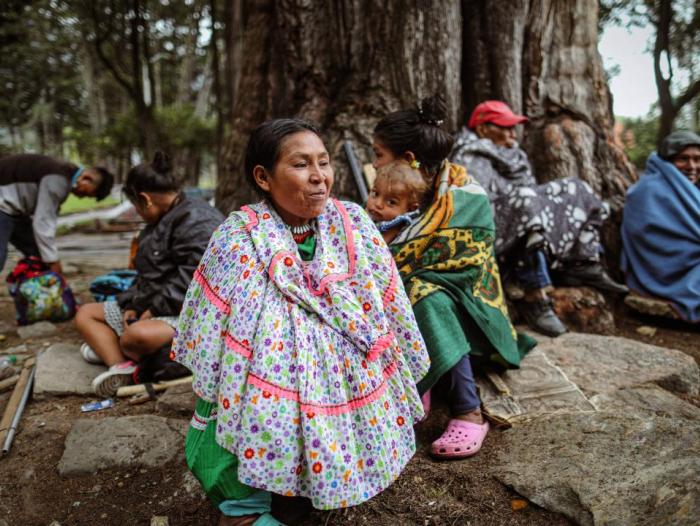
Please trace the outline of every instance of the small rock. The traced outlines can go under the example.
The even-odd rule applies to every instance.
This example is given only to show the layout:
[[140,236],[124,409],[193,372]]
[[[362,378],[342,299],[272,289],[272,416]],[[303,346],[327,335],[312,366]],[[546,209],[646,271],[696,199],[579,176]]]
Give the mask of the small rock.
[[633,293],[631,293],[626,296],[624,301],[626,306],[635,311],[644,314],[677,320],[681,319],[677,312],[674,310],[670,303],[660,299],[643,297]]
[[30,325],[18,327],[17,331],[20,338],[23,340],[30,338],[35,338],[47,336],[55,334],[57,330],[56,326],[52,323],[47,321],[41,321]]
[[613,334],[615,330],[615,325],[611,307],[607,302],[604,296],[597,290],[587,287],[566,287],[554,289],[549,295],[553,302],[556,314],[568,328],[579,332],[603,334]]
[[151,519],[151,526],[169,526],[169,520],[167,516],[153,516]]
[[0,335],[0,342],[5,341],[7,337],[5,336],[7,335],[1,334]]
[[641,326],[636,329],[637,333],[643,336],[653,337],[656,333],[657,332],[657,328],[648,326]]

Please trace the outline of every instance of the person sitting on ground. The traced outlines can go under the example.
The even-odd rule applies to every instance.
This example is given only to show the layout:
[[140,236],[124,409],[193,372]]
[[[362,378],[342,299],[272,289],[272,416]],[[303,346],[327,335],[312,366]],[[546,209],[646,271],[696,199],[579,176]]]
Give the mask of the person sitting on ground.
[[99,201],[108,196],[111,190],[114,178],[105,168],[99,167],[84,168],[68,162],[37,154],[19,154],[0,158],[0,272],[4,268],[10,243],[26,257],[30,256],[39,257],[55,272],[62,273],[56,245],[56,232],[59,208],[71,193],[79,197],[95,197]]
[[391,255],[371,220],[359,206],[330,198],[334,175],[327,150],[315,125],[297,118],[266,121],[251,133],[245,156],[245,175],[264,200],[233,213],[214,234],[187,294],[173,347],[175,359],[192,370],[198,400],[185,445],[187,464],[223,515],[219,524],[276,524],[270,512],[270,493],[311,498],[314,508],[329,509],[358,505],[386,489],[399,475],[416,450],[413,426],[424,414],[415,384],[428,370],[429,358]]
[[444,374],[449,378],[449,398],[452,417],[443,435],[430,445],[431,454],[440,458],[464,458],[478,452],[488,431],[488,424],[482,415],[470,357],[480,357],[499,365],[518,366],[523,355],[536,344],[530,337],[517,334],[509,318],[493,250],[495,230],[491,208],[485,192],[461,167],[446,160],[453,143],[452,136],[441,128],[447,112],[444,101],[438,96],[423,100],[421,107],[390,113],[375,126],[373,146],[377,176],[367,203],[367,209],[389,243],[430,355],[431,369],[418,386],[427,408],[430,398],[429,391]]
[[558,284],[572,286],[585,285],[612,292],[626,293],[628,289],[610,278],[601,263],[600,227],[609,214],[608,208],[585,181],[572,177],[538,185],[533,175],[527,155],[516,143],[516,126],[527,121],[527,117],[515,114],[504,102],[489,100],[476,105],[466,126],[455,137],[455,144],[450,156],[451,161],[466,167],[468,173],[480,182],[487,192],[494,209],[497,236],[495,247],[498,259],[507,276],[515,275],[524,292],[521,312],[530,327],[546,335],[555,336],[566,332],[566,328],[553,311],[546,289],[552,285],[549,269],[557,271]]
[[668,301],[685,321],[700,323],[700,135],[689,131],[676,131],[667,136],[662,142],[658,152],[649,157],[644,175],[628,190],[625,204],[621,231],[623,243],[621,265],[629,288],[642,295],[655,297]]
[[180,192],[180,184],[173,174],[168,157],[159,151],[151,164],[140,164],[129,171],[123,191],[147,226],[139,233],[138,247],[134,263],[137,275],[132,285],[124,292],[117,296],[117,300],[83,305],[76,314],[76,327],[85,341],[81,348],[81,353],[86,362],[103,363],[110,368],[91,382],[95,393],[103,397],[113,396],[118,388],[129,383],[142,357],[152,354],[169,345],[174,335],[174,329],[188,286],[211,235],[224,219],[223,214],[202,200],[189,198]]

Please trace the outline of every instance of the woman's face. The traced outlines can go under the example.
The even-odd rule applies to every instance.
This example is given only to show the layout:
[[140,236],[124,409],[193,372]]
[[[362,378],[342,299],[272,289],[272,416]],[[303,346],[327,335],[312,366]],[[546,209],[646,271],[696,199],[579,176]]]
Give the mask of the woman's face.
[[271,173],[259,165],[254,168],[254,176],[257,183],[268,195],[280,216],[289,226],[300,226],[323,213],[334,181],[334,174],[328,153],[321,139],[314,132],[305,131],[292,134],[283,139],[278,159]]
[[516,134],[515,127],[502,127],[492,123],[482,123],[476,127],[476,132],[479,137],[490,139],[496,146],[510,148],[514,146],[516,142]]
[[374,160],[372,164],[375,169],[378,169],[387,164],[397,159],[397,156],[390,150],[385,146],[375,137],[373,140],[372,148],[375,156]]
[[687,177],[694,184],[700,183],[700,146],[688,146],[675,156],[672,161],[676,168]]

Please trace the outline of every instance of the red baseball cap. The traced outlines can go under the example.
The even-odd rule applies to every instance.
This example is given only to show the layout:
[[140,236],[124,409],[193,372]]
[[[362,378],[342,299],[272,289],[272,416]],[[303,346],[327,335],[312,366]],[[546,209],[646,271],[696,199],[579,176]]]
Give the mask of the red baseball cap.
[[473,129],[480,124],[485,123],[492,123],[499,126],[506,127],[511,127],[529,120],[525,116],[515,114],[506,103],[494,100],[488,100],[477,105],[470,117],[468,123],[468,128]]

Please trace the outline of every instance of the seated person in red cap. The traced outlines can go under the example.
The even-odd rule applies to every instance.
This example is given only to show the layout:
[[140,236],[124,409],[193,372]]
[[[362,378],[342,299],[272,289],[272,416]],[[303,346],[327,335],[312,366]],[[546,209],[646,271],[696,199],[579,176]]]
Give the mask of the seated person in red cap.
[[553,284],[549,274],[551,268],[561,285],[586,285],[613,292],[625,293],[628,289],[610,279],[600,262],[599,229],[609,213],[607,207],[586,182],[576,178],[567,178],[538,185],[526,153],[517,145],[515,127],[526,121],[527,117],[515,114],[505,103],[498,101],[485,101],[475,108],[466,127],[456,135],[450,160],[466,167],[469,174],[480,182],[488,194],[494,209],[497,236],[495,247],[502,271],[515,276],[524,291],[521,311],[528,325],[539,332],[552,336],[560,335],[567,330],[554,312],[545,289]]

